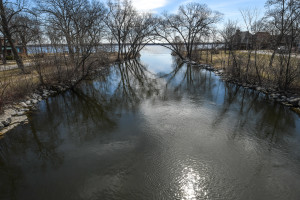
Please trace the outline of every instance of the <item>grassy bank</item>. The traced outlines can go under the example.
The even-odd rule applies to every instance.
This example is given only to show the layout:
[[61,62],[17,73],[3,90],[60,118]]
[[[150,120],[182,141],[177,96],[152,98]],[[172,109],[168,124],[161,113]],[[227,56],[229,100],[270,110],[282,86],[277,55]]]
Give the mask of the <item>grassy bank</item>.
[[[193,60],[200,63],[210,64],[215,68],[224,70],[227,75],[241,82],[247,83],[280,89],[278,86],[280,82],[285,78],[289,81],[289,87],[285,89],[293,92],[300,93],[300,57],[293,54],[289,60],[289,67],[288,71],[282,66],[286,64],[287,57],[284,55],[276,54],[273,62],[271,67],[270,65],[271,53],[259,51],[255,53],[254,51],[236,51],[230,52],[220,51],[217,53],[211,53],[211,51],[197,51],[193,56]],[[279,76],[280,72],[284,75]],[[286,77],[285,73],[288,73]]]
[[[104,67],[115,61],[118,56],[114,53],[104,53],[100,55],[94,55],[93,54],[94,58],[89,58],[89,64],[88,68],[84,68],[76,69],[69,63],[70,59],[62,56],[63,55],[56,55],[46,54],[42,56],[31,56],[26,59],[27,66],[26,67],[26,73],[21,73],[21,70],[17,68],[16,69],[6,70],[0,71],[0,112],[3,112],[3,108],[7,105],[9,105],[15,102],[19,102],[21,100],[26,99],[26,96],[32,93],[36,90],[40,88],[49,88],[54,85],[75,84],[89,74],[89,71],[93,71],[94,69]],[[9,65],[13,65],[14,61],[10,61]],[[99,60],[98,56],[102,56],[103,57]]]

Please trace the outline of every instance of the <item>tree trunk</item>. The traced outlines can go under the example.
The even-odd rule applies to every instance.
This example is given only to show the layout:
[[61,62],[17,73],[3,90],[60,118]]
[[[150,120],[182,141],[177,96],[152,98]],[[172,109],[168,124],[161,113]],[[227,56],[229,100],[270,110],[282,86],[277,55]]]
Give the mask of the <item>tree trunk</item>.
[[28,56],[27,47],[27,45],[26,40],[24,36],[22,37],[21,35],[22,47],[22,51],[24,51],[25,55]]
[[259,71],[257,64],[257,47],[255,50],[255,64],[254,62],[255,66],[256,72],[259,83],[259,85],[263,85],[262,84],[260,76]]
[[20,56],[19,56],[14,44],[11,33],[8,26],[8,22],[6,17],[5,14],[5,9],[3,4],[3,0],[0,0],[0,8],[1,18],[2,26],[4,33],[6,36],[11,47],[12,51],[13,54],[19,69],[24,73],[25,71],[23,62]]
[[[1,59],[3,64],[6,64],[6,58],[3,56],[7,56],[5,55],[4,54],[3,46],[5,45],[2,45],[2,41],[0,41],[0,47]],[[5,42],[5,37],[4,40]]]
[[6,38],[4,35],[4,43],[3,56],[3,64],[6,64],[7,62],[6,55],[7,57],[7,49]]
[[249,67],[251,60],[251,50],[248,50],[248,56],[246,68],[246,73],[245,77],[247,84],[248,82],[248,77],[249,71]]

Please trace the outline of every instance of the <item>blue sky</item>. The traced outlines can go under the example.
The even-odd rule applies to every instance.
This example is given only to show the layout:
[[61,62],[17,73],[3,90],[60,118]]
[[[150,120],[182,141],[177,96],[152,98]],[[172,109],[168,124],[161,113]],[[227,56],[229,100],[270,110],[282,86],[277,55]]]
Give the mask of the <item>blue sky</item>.
[[213,9],[211,10],[216,10],[224,14],[223,21],[223,22],[228,20],[229,19],[236,20],[242,23],[242,20],[239,9],[251,8],[255,8],[259,9],[261,14],[265,13],[264,12],[264,5],[266,0],[132,0],[133,3],[136,8],[140,11],[147,10],[151,10],[154,12],[159,13],[165,10],[169,12],[176,12],[177,8],[181,5],[190,2],[195,2],[207,4],[209,8]]

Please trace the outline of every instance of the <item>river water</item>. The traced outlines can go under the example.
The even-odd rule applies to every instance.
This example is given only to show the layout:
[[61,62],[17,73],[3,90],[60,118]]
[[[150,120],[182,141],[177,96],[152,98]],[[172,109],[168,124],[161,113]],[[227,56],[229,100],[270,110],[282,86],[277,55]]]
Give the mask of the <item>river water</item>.
[[31,114],[28,124],[20,126],[6,134],[0,141],[0,199],[28,199],[32,200],[69,199],[115,199],[126,200],[161,199],[300,199],[300,117],[283,106],[267,100],[265,96],[254,91],[222,82],[214,73],[202,70],[198,67],[177,64],[168,50],[162,47],[148,46],[142,53],[140,61],[132,61],[109,68],[105,76],[98,76],[92,81],[86,81],[77,89],[48,99],[39,104],[39,110]]

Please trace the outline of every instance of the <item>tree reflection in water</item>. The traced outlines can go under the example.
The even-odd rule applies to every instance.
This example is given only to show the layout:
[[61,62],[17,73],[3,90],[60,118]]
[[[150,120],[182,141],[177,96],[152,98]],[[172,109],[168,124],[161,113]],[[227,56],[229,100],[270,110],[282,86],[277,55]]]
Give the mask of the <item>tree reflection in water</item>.
[[[161,78],[165,78],[167,80],[166,87],[173,83],[172,87],[173,91],[182,96],[187,93],[191,98],[199,95],[212,102],[217,105],[217,112],[215,120],[212,121],[212,126],[216,128],[227,116],[228,112],[235,115],[236,120],[236,124],[231,124],[236,127],[236,131],[233,136],[241,129],[250,124],[253,131],[259,138],[269,138],[270,142],[280,142],[280,138],[284,137],[283,133],[292,133],[292,130],[296,128],[295,119],[296,115],[292,114],[290,110],[276,103],[269,102],[266,96],[254,90],[244,88],[240,86],[228,83],[224,83],[211,72],[202,70],[198,67],[184,64],[185,63],[180,63],[174,66],[174,70],[168,74],[162,76]],[[225,94],[220,94],[218,90],[223,90]],[[221,97],[223,100],[219,101]]]
[[[31,178],[26,174],[39,174],[48,173],[49,169],[58,170],[67,164],[66,160],[70,159],[65,154],[66,149],[81,147],[94,141],[100,140],[109,143],[109,139],[114,132],[120,128],[121,121],[125,118],[137,115],[141,106],[147,102],[151,102],[151,106],[155,107],[156,103],[171,102],[176,105],[181,105],[181,101],[198,108],[203,108],[213,111],[213,116],[209,123],[210,128],[214,131],[223,128],[224,123],[233,127],[232,132],[226,133],[229,141],[234,142],[246,137],[253,139],[257,138],[269,146],[269,151],[286,143],[289,138],[294,136],[299,119],[287,109],[275,103],[270,103],[266,97],[258,92],[231,84],[223,82],[211,72],[203,70],[198,67],[174,61],[170,72],[162,74],[154,74],[137,60],[131,60],[127,62],[117,64],[109,69],[106,75],[98,76],[94,80],[83,82],[79,88],[49,99],[40,104],[40,111],[30,115],[29,124],[21,126],[7,134],[0,142],[0,199],[17,199],[19,191],[23,191],[26,183],[30,183]],[[197,196],[200,190],[208,196],[208,190],[204,189],[208,177],[197,175],[196,170],[186,166],[187,171],[183,176],[187,175],[180,184],[179,189],[189,197],[193,198]],[[263,168],[263,162],[256,166],[258,171]],[[201,182],[201,187],[195,187],[195,182]]]

